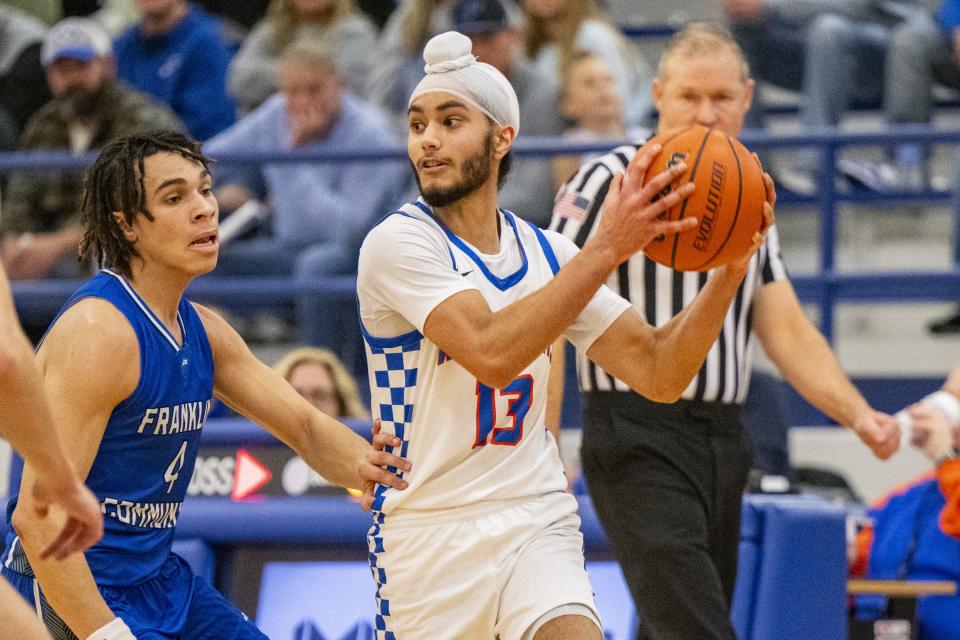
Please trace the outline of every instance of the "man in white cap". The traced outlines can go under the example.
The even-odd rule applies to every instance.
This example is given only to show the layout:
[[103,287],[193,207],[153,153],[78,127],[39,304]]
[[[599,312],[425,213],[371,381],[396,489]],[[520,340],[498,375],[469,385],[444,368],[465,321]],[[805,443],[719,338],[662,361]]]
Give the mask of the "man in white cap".
[[[30,118],[21,137],[20,150],[68,150],[78,154],[101,147],[114,138],[140,131],[160,128],[182,130],[182,125],[172,112],[141,94],[115,82],[115,70],[109,34],[92,19],[71,17],[56,24],[46,35],[40,54],[53,98]],[[75,172],[32,172],[13,172],[6,190],[0,227],[3,261],[11,279],[32,279],[44,277],[79,277],[82,270],[75,253],[82,235],[77,217],[82,189],[81,176]]]
[[[545,392],[553,339],[563,334],[604,367],[612,367],[634,387],[666,402],[678,397],[703,360],[746,269],[748,257],[719,270],[684,316],[656,331],[622,299],[602,284],[611,271],[657,235],[679,231],[697,223],[660,221],[657,216],[691,193],[694,185],[678,183],[683,164],[643,182],[659,146],[647,146],[610,189],[605,205],[605,224],[579,252],[561,235],[543,231],[497,207],[497,190],[509,170],[510,148],[520,128],[516,95],[501,73],[473,57],[469,38],[452,31],[431,39],[424,52],[427,75],[413,92],[408,109],[408,152],[422,196],[389,216],[368,234],[359,255],[358,292],[362,329],[366,342],[373,411],[385,430],[401,438],[400,455],[409,459],[413,470],[401,474],[410,484],[403,493],[382,486],[375,491],[373,526],[369,535],[370,561],[377,588],[377,638],[437,638],[521,640],[602,639],[601,626],[584,563],[576,500],[564,491],[566,482],[554,439],[544,429]],[[654,202],[656,195],[669,184],[672,193]]]

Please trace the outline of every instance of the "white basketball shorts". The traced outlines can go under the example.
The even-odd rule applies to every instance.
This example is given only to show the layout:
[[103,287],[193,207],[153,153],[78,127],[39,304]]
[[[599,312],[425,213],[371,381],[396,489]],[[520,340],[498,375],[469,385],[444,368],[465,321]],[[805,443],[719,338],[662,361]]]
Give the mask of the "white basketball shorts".
[[377,640],[523,640],[529,629],[549,612],[565,605],[583,605],[573,609],[592,613],[596,623],[602,629],[590,582],[584,567],[583,542],[575,497],[562,492],[505,501],[489,501],[448,510],[432,511],[397,510],[372,527],[368,536],[371,568],[377,585]]

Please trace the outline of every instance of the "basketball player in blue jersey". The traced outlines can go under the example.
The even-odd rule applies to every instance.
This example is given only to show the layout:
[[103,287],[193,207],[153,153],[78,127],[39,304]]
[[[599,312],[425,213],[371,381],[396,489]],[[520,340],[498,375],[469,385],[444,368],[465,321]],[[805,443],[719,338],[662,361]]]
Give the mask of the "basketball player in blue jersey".
[[[99,259],[106,268],[81,287],[66,303],[36,353],[59,437],[66,445],[71,462],[98,497],[104,517],[104,538],[84,555],[76,554],[63,560],[42,557],[54,529],[33,515],[35,471],[27,464],[16,512],[16,531],[8,534],[2,573],[31,601],[54,637],[99,640],[265,639],[250,621],[170,552],[177,517],[191,477],[203,427],[214,396],[261,425],[297,451],[318,472],[334,484],[365,489],[369,506],[375,481],[400,490],[407,484],[383,467],[410,468],[403,459],[372,447],[348,428],[315,409],[284,380],[252,355],[240,337],[216,314],[182,298],[188,283],[216,266],[218,210],[207,165],[198,143],[177,134],[160,132],[123,138],[105,147],[87,176],[81,214],[86,233],[80,251]],[[382,434],[374,437],[378,449],[396,438]]]
[[[746,270],[749,255],[717,271],[692,305],[671,324],[655,331],[627,302],[602,285],[612,270],[658,235],[693,227],[696,221],[663,222],[656,217],[692,192],[693,184],[678,184],[682,164],[642,183],[659,146],[646,147],[609,190],[604,224],[580,252],[560,234],[545,232],[496,205],[498,184],[505,176],[520,123],[516,96],[508,81],[491,66],[475,60],[467,37],[450,31],[431,39],[424,51],[427,73],[409,100],[407,147],[422,197],[386,218],[367,235],[359,256],[358,293],[374,410],[385,430],[401,438],[400,453],[414,465],[404,492],[381,486],[375,491],[374,524],[368,536],[378,604],[377,639],[540,640],[599,640],[603,636],[584,561],[576,500],[568,493],[555,441],[543,427],[551,342],[563,334],[604,367],[612,367],[635,388],[664,402],[676,399],[702,363]],[[772,207],[767,203],[764,216],[772,224]],[[764,238],[756,233],[754,251]],[[670,194],[657,197],[669,184]]]
[[[86,549],[99,540],[103,532],[102,516],[97,500],[83,484],[62,450],[54,429],[51,415],[29,343],[17,320],[6,274],[0,266],[0,434],[34,469],[33,501],[37,518],[45,518],[50,502],[55,502],[65,515],[62,528],[48,547],[40,552],[43,557],[63,558]],[[36,614],[4,580],[0,579],[0,626],[3,636],[23,640],[39,640],[49,638]]]

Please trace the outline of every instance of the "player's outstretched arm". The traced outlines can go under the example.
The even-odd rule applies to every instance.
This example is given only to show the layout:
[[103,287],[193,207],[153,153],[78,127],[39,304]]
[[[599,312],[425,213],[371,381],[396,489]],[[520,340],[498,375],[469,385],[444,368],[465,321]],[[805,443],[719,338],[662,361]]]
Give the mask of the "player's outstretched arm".
[[[550,346],[578,316],[614,269],[660,234],[678,232],[696,225],[695,217],[673,222],[658,220],[659,215],[693,192],[693,183],[677,184],[686,166],[681,163],[652,178],[644,185],[645,176],[660,147],[652,144],[638,151],[625,173],[613,179],[605,203],[602,227],[575,257],[566,263],[547,286],[493,313],[478,290],[465,291],[452,296],[434,308],[424,323],[424,332],[428,338],[485,384],[497,388],[505,386],[526,366]],[[671,192],[662,198],[658,195],[667,185],[672,185]]]
[[102,518],[98,504],[92,493],[85,487],[64,454],[57,437],[32,350],[17,320],[6,275],[0,267],[0,390],[0,433],[34,470],[37,480],[34,490],[39,515],[46,513],[49,503],[56,502],[68,515],[65,525],[44,551],[42,555],[62,558],[72,553],[85,550],[102,537]]
[[344,487],[358,488],[366,492],[375,483],[403,489],[408,483],[384,468],[390,466],[406,471],[411,468],[407,461],[383,450],[383,446],[399,444],[399,440],[389,434],[377,434],[373,447],[348,427],[316,409],[305,400],[278,374],[255,357],[238,334],[219,316],[207,308],[196,305],[209,339],[214,357],[215,394],[231,408],[261,425],[294,450],[316,471],[329,481]]
[[[86,477],[96,455],[109,417],[114,407],[133,392],[139,377],[139,350],[133,330],[120,313],[110,303],[97,299],[88,299],[78,303],[64,314],[54,326],[37,355],[56,433],[65,446],[67,461],[82,478]],[[18,505],[13,517],[13,523],[46,598],[68,626],[79,638],[86,638],[95,631],[117,620],[100,595],[84,555],[74,554],[62,559],[44,556],[44,551],[69,522],[69,515],[55,502],[43,517],[37,504],[37,473],[29,462],[25,465]]]

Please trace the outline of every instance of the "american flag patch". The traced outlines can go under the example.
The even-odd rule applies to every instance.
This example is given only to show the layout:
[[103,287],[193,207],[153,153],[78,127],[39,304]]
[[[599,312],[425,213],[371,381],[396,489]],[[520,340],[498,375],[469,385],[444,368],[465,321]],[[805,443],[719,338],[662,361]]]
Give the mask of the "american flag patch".
[[585,220],[591,201],[576,191],[567,191],[557,200],[554,206],[554,213],[563,217],[572,219],[576,221],[581,222]]

